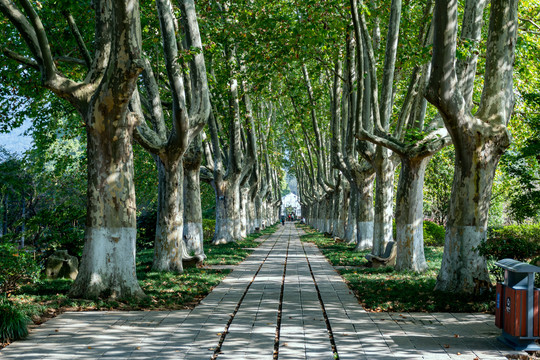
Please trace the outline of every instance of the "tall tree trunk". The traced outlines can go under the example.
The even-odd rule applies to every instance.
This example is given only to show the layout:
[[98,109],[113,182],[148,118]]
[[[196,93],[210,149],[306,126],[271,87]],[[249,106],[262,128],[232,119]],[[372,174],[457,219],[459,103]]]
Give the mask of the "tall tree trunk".
[[[107,30],[112,34],[111,50],[103,77],[98,86],[90,91],[93,95],[88,99],[88,91],[82,99],[71,93],[73,103],[77,104],[86,124],[88,169],[87,217],[85,233],[85,242],[82,259],[77,277],[70,291],[70,296],[90,298],[104,297],[123,298],[143,297],[144,293],[137,282],[135,264],[136,222],[136,203],[133,179],[133,160],[132,143],[136,117],[129,113],[128,105],[135,89],[137,80],[142,69],[140,61],[140,39],[137,35],[137,27],[139,16],[139,5],[137,1],[112,2],[97,2],[96,15],[102,21],[111,22],[113,26]],[[52,64],[48,64],[48,86],[53,87],[53,83],[57,74]],[[97,43],[97,48],[103,50],[109,46]],[[99,69],[101,65],[96,65],[93,69]],[[55,91],[61,92],[57,87]]]
[[248,201],[247,211],[248,223],[248,233],[253,233],[257,231],[257,227],[259,227],[259,225],[257,225],[257,219],[256,208],[255,199]]
[[376,178],[375,203],[375,213],[373,237],[373,248],[372,253],[380,257],[384,252],[387,242],[393,241],[393,228],[392,224],[393,214],[394,173],[394,165],[390,158],[390,151],[379,146],[377,150],[377,155],[375,161]]
[[239,216],[240,216],[239,238],[245,238],[248,233],[248,202],[249,188],[245,186],[240,186],[239,193],[240,200],[239,204],[240,208],[240,212]]
[[159,188],[156,233],[154,251],[153,270],[160,271],[183,272],[182,258],[185,253],[185,249],[183,241],[184,224],[183,214],[184,210],[183,193],[183,166],[181,161],[173,161],[169,163],[165,163],[158,158]]
[[333,226],[332,224],[333,231],[333,235],[340,239],[344,239],[345,235],[345,223],[343,215],[347,213],[347,200],[344,196],[345,192],[344,186],[337,187],[334,195],[334,199],[332,212],[333,218]]
[[423,188],[425,169],[431,157],[427,157],[420,159],[411,159],[402,157],[401,170],[399,179],[396,209],[396,235],[397,249],[396,270],[409,270],[417,272],[423,272],[428,268],[424,253],[423,230]]
[[331,224],[332,224],[331,217],[332,219],[333,201],[333,196],[332,192],[325,194],[324,199],[324,205],[323,226],[324,232],[331,234],[332,233],[332,229]]
[[356,180],[357,188],[357,211],[355,215],[357,234],[355,251],[363,251],[374,247],[374,218],[373,195],[373,186],[375,178],[375,173],[372,171],[360,173]]
[[215,233],[213,241],[214,245],[224,244],[236,241],[239,237],[240,231],[240,202],[239,181],[231,181],[225,186],[218,187],[216,194],[216,224]]
[[465,292],[478,292],[490,286],[490,281],[486,263],[484,258],[478,255],[477,248],[486,237],[489,208],[491,199],[492,185],[499,159],[505,149],[504,144],[508,144],[508,140],[501,138],[493,138],[491,134],[486,135],[475,132],[474,134],[468,134],[468,140],[456,154],[454,179],[447,220],[444,253],[441,269],[438,275],[436,289],[455,292],[465,290]]
[[[115,132],[99,127],[99,122],[94,126],[87,125],[87,158],[93,160],[88,162],[88,200],[84,250],[78,275],[70,291],[70,296],[75,297],[96,298],[100,297],[123,298],[141,297],[145,295],[137,282],[135,264],[136,220],[136,205],[133,178],[132,132],[133,122],[127,124],[127,129],[119,129]],[[93,124],[90,120],[87,124]]]
[[261,194],[257,194],[255,198],[255,219],[254,223],[255,229],[263,230],[263,225],[262,221],[263,217],[263,201],[260,195]]
[[204,255],[203,240],[203,233],[202,212],[200,190],[200,167],[202,159],[202,149],[201,138],[199,134],[192,142],[188,151],[185,155],[183,164],[184,168],[184,221],[183,238],[186,251],[189,255]]
[[351,183],[349,194],[349,205],[347,215],[346,238],[347,243],[355,243],[356,245],[357,239],[357,223],[356,218],[357,220],[358,204],[358,191],[353,181]]
[[339,234],[338,236],[345,241],[348,242],[349,240],[347,237],[347,231],[348,217],[350,205],[350,185],[346,180],[341,193],[340,198],[340,202],[338,212],[339,216],[338,217]]
[[70,102],[80,113],[86,125],[88,165],[87,215],[83,255],[78,275],[70,291],[70,296],[87,298],[106,297],[124,298],[144,296],[136,278],[135,266],[136,206],[133,178],[132,137],[136,119],[130,112],[128,107],[142,69],[139,30],[139,3],[135,0],[115,1],[94,0],[95,18],[95,58],[91,59],[83,41],[79,42],[79,49],[85,56],[88,71],[83,81],[77,82],[66,77],[57,69],[45,27],[32,3],[27,1],[21,2],[24,12],[19,9],[16,3],[0,0],[0,10],[21,33],[21,39],[25,42],[41,76],[42,86]]
[[[170,0],[156,0],[163,46],[164,62],[172,106],[172,110],[169,114],[172,128],[168,131],[162,104],[160,88],[149,61],[145,59],[143,77],[149,109],[144,112],[137,92],[131,104],[141,120],[137,128],[136,139],[146,150],[158,157],[159,187],[158,214],[153,269],[160,271],[172,271],[179,272],[183,270],[182,259],[191,260],[183,241],[184,234],[195,234],[188,241],[199,245],[193,245],[199,248],[201,239],[200,204],[192,203],[186,208],[189,212],[187,227],[184,231],[184,206],[183,197],[184,191],[183,158],[191,142],[195,140],[207,121],[210,110],[210,104],[205,65],[194,0],[180,0],[179,4],[182,14],[182,29],[178,29],[178,24]],[[183,71],[178,54],[182,46],[186,49],[200,49],[183,69],[190,72]],[[178,41],[178,32],[183,34],[183,42]],[[188,189],[200,186],[189,182]],[[191,224],[192,209],[195,225]],[[188,180],[194,175],[189,171]],[[190,198],[198,195],[189,194]]]

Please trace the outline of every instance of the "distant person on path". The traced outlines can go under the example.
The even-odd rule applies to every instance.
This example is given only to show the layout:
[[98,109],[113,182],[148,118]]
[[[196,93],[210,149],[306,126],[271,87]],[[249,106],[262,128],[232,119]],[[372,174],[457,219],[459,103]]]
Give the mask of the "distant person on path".
[[284,214],[281,218],[282,225],[284,226],[285,224],[285,218]]

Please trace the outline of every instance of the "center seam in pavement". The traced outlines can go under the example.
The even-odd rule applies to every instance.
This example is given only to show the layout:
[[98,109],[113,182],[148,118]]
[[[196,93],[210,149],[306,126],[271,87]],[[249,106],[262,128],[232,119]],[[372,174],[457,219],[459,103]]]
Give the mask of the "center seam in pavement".
[[225,328],[215,349],[211,360],[215,360],[219,355],[222,346],[229,331],[230,326],[239,310],[245,297],[260,271],[263,266],[272,252],[282,235],[280,234],[274,243],[264,259],[253,276],[250,282],[247,286],[242,296],[238,302],[225,327]]
[[324,319],[327,327],[328,334],[332,348],[332,352],[334,353],[334,359],[339,360],[339,356],[334,338],[332,329],[326,310],[320,291],[317,281],[314,275],[310,261],[308,256],[305,250],[304,244],[301,242],[304,253],[309,269],[312,278],[314,283],[319,301]]
[[279,303],[278,308],[277,318],[276,331],[276,335],[274,347],[273,360],[277,360],[279,355],[279,349],[280,335],[282,315],[283,305],[283,299],[285,283],[287,266],[291,236],[289,235],[283,270],[282,280],[281,287]]

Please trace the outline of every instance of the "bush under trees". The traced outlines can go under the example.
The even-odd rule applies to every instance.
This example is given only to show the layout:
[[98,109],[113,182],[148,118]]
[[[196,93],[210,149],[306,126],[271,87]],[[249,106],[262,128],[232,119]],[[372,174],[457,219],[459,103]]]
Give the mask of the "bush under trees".
[[20,250],[12,244],[8,243],[0,244],[0,293],[4,296],[8,296],[13,292],[18,289],[21,284],[28,282],[36,282],[39,278],[41,268],[34,258],[34,255],[24,250]]
[[432,221],[428,220],[424,220],[423,224],[423,228],[424,246],[443,246],[445,239],[445,231],[444,227]]
[[20,306],[10,301],[6,298],[0,297],[0,341],[4,344],[16,340],[22,339],[28,335],[28,325],[31,321],[30,318],[24,309]]
[[492,274],[495,275],[497,281],[503,281],[503,273],[501,269],[493,264],[500,259],[508,258],[526,262],[535,262],[540,255],[540,225],[512,225],[496,229],[491,230],[487,238],[477,249],[480,255],[484,256],[488,262],[488,266]]

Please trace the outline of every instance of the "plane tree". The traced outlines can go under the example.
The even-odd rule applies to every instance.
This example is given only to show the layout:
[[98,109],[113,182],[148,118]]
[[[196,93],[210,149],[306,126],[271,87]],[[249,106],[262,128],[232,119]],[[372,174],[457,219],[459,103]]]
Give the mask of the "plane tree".
[[[491,0],[489,27],[486,46],[486,61],[482,94],[478,110],[474,114],[468,100],[473,93],[462,92],[459,86],[459,69],[456,61],[457,53],[458,3],[437,0],[435,4],[432,70],[426,95],[427,99],[437,107],[452,138],[456,156],[452,191],[446,227],[445,247],[441,269],[438,276],[436,289],[445,291],[470,293],[483,291],[490,283],[485,260],[475,249],[486,236],[491,192],[496,168],[501,156],[511,143],[507,125],[513,110],[514,101],[513,90],[513,71],[518,23],[518,1]],[[471,30],[481,31],[473,26],[480,22],[486,1],[467,1],[466,5],[477,9]],[[469,71],[463,81],[474,81],[477,71]]]
[[[132,102],[132,109],[138,116],[140,121],[135,130],[135,139],[148,151],[153,155],[157,165],[159,183],[158,196],[158,207],[153,266],[154,270],[183,272],[182,261],[192,259],[184,245],[184,174],[183,158],[191,143],[203,128],[210,112],[210,102],[205,63],[202,51],[202,45],[194,2],[190,0],[181,1],[183,41],[178,40],[179,23],[175,16],[171,2],[167,0],[158,0],[156,4],[160,25],[164,56],[165,74],[158,68],[155,74],[149,58],[145,57],[143,61],[143,85],[140,91],[136,92]],[[163,91],[158,84],[162,75],[167,77],[165,96],[162,95]],[[163,106],[164,98],[171,101],[172,108],[169,112]],[[188,76],[182,65],[190,70]],[[172,124],[171,130],[166,127],[168,122]],[[189,61],[180,62],[184,58],[192,58]],[[193,231],[203,232],[198,226]],[[200,211],[200,206],[193,211]],[[170,115],[170,121],[165,120]]]
[[69,293],[73,296],[88,297],[109,296],[121,298],[130,297],[140,297],[144,295],[137,281],[135,273],[135,193],[133,184],[132,133],[137,120],[129,111],[128,105],[142,67],[140,59],[141,50],[137,35],[139,8],[137,1],[121,1],[117,2],[99,1],[94,2],[94,51],[90,52],[76,30],[74,18],[68,14],[67,18],[77,41],[77,52],[83,59],[87,69],[82,79],[69,77],[69,73],[61,72],[53,56],[53,50],[61,52],[61,48],[55,45],[55,39],[42,21],[42,15],[51,16],[49,2],[34,4],[28,1],[21,1],[19,6],[10,1],[4,0],[0,2],[0,11],[13,27],[12,39],[18,35],[27,48],[20,48],[20,52],[10,53],[10,57],[22,64],[20,69],[33,69],[40,86],[45,87],[74,106],[82,117],[86,127],[88,163],[88,202],[84,252],[78,276]]

